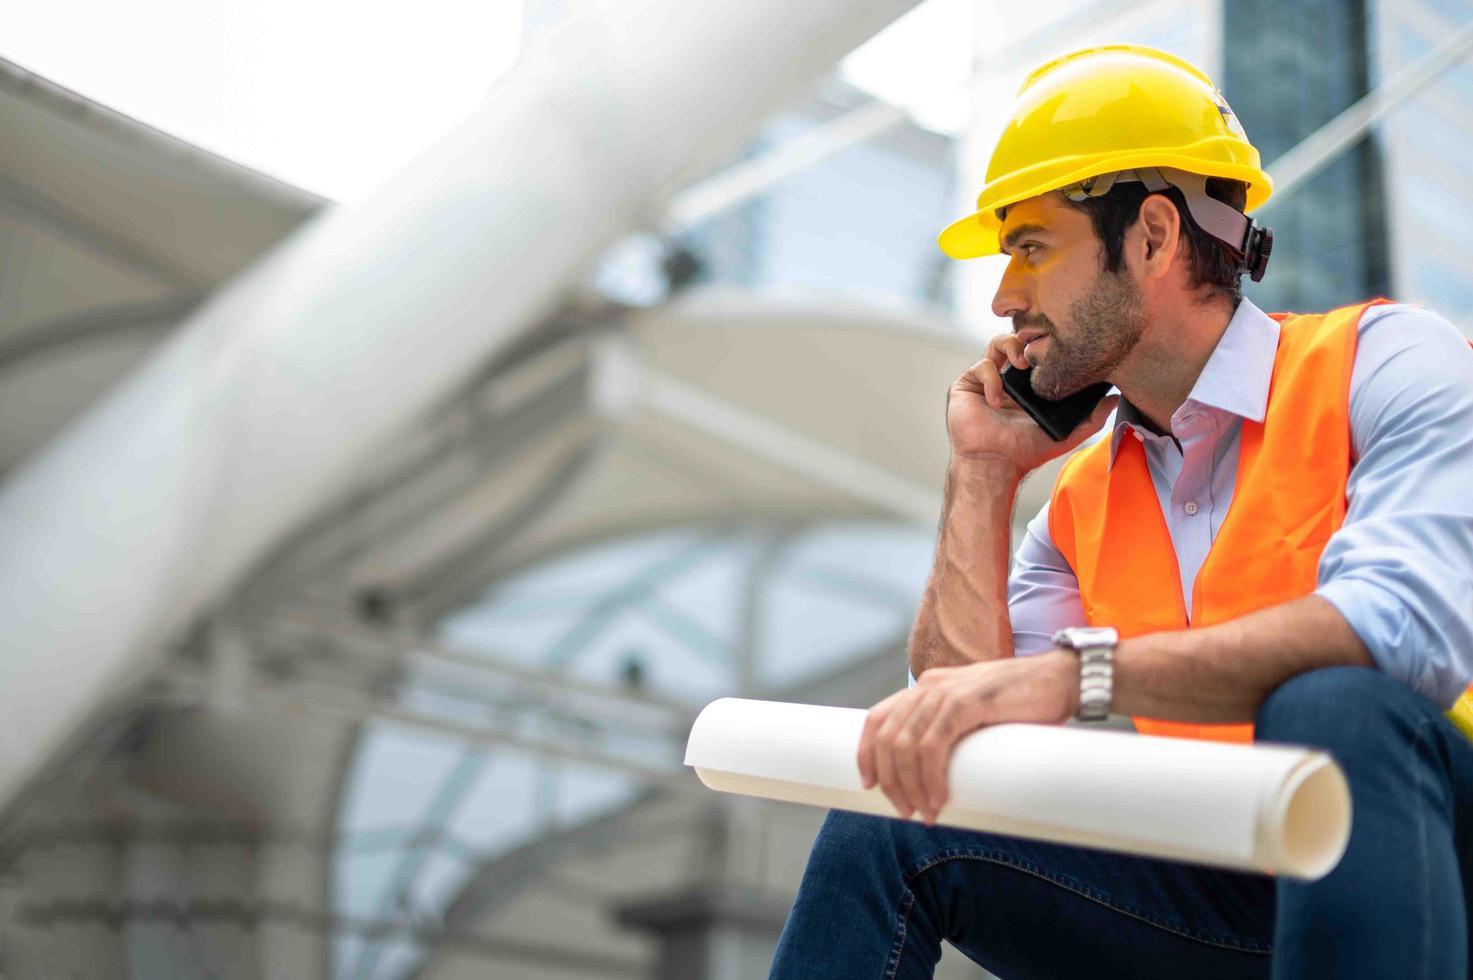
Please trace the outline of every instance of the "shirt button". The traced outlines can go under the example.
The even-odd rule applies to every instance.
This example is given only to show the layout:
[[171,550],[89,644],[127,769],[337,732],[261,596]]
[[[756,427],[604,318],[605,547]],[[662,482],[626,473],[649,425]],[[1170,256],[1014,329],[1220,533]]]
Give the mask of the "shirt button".
[[1198,511],[1198,504],[1194,501],[1187,501],[1184,506],[1185,513],[1189,516],[1194,516]]

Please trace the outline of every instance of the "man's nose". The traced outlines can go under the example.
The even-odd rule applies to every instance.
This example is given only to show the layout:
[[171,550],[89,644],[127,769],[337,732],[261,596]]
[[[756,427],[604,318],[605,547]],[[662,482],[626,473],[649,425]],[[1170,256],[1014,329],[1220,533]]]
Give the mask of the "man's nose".
[[1023,287],[1023,278],[1015,269],[1015,262],[1010,260],[997,289],[992,302],[992,311],[998,318],[1011,318],[1025,312],[1029,307],[1029,302]]

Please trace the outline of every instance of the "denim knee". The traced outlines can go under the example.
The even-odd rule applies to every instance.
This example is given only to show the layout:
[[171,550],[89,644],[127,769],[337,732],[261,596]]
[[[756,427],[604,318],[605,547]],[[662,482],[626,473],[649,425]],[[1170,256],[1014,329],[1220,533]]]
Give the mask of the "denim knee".
[[836,809],[829,811],[816,838],[810,862],[835,861],[844,864],[852,863],[857,857],[893,854],[895,847],[892,825],[896,822],[871,815]]
[[1292,677],[1270,693],[1258,709],[1255,720],[1255,739],[1302,744],[1328,749],[1338,754],[1355,754],[1363,750],[1385,748],[1388,739],[1400,737],[1413,738],[1416,724],[1426,712],[1417,700],[1421,697],[1400,681],[1375,668],[1342,666],[1314,670]]
[[810,866],[854,868],[860,866],[888,875],[901,877],[932,854],[951,845],[958,834],[966,835],[970,844],[988,835],[945,827],[929,827],[918,822],[834,809],[829,812],[817,836],[810,858]]

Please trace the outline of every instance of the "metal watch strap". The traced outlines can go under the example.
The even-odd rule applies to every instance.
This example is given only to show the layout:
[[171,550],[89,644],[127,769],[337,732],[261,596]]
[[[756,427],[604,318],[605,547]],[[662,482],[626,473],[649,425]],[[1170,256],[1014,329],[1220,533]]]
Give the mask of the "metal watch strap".
[[1084,721],[1099,721],[1108,718],[1112,698],[1113,652],[1118,640],[1118,633],[1112,628],[1071,628],[1058,631],[1053,638],[1054,642],[1077,653],[1080,659],[1080,675],[1079,704],[1075,717]]
[[1105,720],[1109,716],[1112,693],[1112,664],[1113,646],[1093,646],[1079,650],[1080,662],[1080,687],[1079,706],[1076,717],[1085,721]]

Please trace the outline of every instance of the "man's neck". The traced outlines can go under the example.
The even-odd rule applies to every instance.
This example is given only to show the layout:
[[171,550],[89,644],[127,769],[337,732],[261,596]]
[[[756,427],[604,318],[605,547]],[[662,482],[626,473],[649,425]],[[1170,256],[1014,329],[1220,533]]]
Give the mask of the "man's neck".
[[1171,432],[1171,418],[1190,393],[1236,310],[1236,304],[1213,303],[1205,306],[1189,305],[1166,316],[1154,316],[1139,342],[1118,368],[1112,380],[1127,400],[1163,434]]

